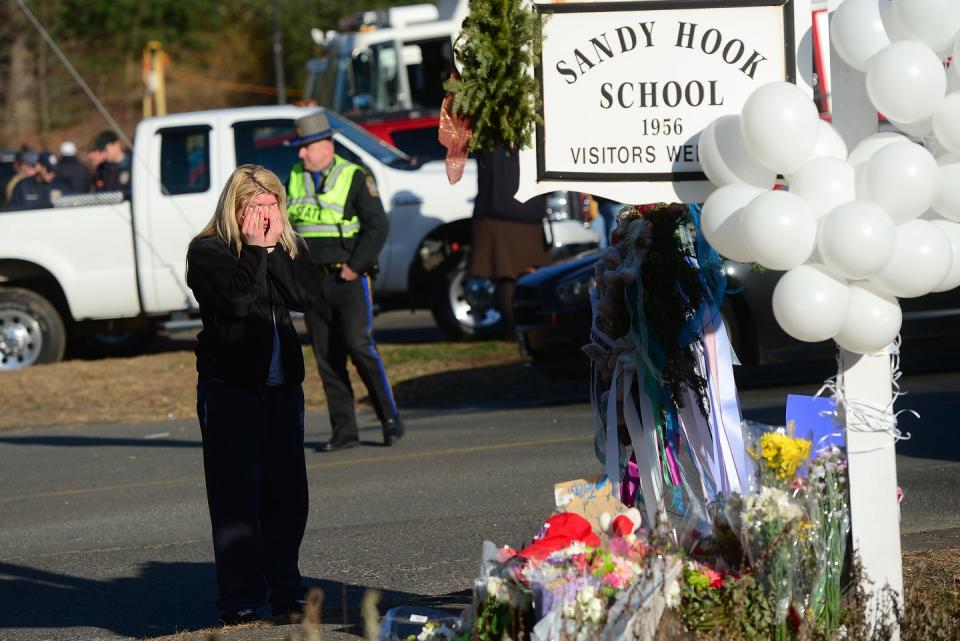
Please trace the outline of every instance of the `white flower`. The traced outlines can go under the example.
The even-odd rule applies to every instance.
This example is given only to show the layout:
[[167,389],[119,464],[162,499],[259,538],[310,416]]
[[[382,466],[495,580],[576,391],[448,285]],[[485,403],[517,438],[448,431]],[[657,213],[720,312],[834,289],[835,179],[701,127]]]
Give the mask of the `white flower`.
[[604,610],[602,601],[598,598],[594,597],[584,606],[584,620],[590,623],[599,624],[603,622],[604,616]]
[[564,602],[563,607],[562,614],[563,618],[572,619],[576,618],[576,602]]
[[675,608],[680,604],[682,595],[679,580],[675,577],[670,579],[664,589],[664,593],[666,604],[668,608]]
[[486,590],[489,598],[499,599],[499,594],[502,584],[502,580],[495,576],[488,576],[486,584]]
[[455,633],[452,629],[445,625],[439,625],[435,622],[428,621],[417,636],[417,641],[449,641],[455,637]]
[[497,601],[508,604],[513,603],[513,591],[511,588],[509,583],[505,581],[501,581],[496,597]]
[[587,605],[590,601],[594,599],[596,592],[594,587],[588,585],[583,587],[578,591],[577,596],[577,601],[582,605]]

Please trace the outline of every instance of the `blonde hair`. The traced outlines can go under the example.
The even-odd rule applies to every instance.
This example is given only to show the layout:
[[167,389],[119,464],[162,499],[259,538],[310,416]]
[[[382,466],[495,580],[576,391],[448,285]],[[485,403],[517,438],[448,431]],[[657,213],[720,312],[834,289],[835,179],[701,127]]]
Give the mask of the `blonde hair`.
[[279,238],[279,243],[292,258],[297,255],[302,240],[293,230],[288,220],[286,206],[286,190],[276,174],[262,166],[250,164],[245,164],[237,167],[228,179],[219,199],[216,209],[212,218],[194,240],[214,236],[224,241],[228,246],[233,245],[239,254],[243,244],[243,240],[237,220],[237,213],[250,199],[262,194],[270,194],[276,197],[283,228]]

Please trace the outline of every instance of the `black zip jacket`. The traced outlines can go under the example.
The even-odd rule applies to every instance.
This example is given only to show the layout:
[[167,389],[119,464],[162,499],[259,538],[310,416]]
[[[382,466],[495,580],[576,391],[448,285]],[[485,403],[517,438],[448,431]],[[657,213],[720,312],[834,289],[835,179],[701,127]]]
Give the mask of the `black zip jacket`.
[[389,221],[373,179],[362,169],[354,173],[344,210],[344,219],[350,219],[355,213],[359,220],[360,230],[356,236],[347,238],[306,238],[312,259],[319,264],[345,263],[357,274],[371,273],[387,237],[389,229]]
[[273,346],[273,324],[271,309],[275,315],[280,344],[281,360],[287,383],[303,383],[304,365],[301,346],[290,316],[290,310],[305,312],[313,306],[319,295],[320,274],[303,246],[296,258],[292,258],[279,246],[272,252],[257,246],[244,245],[239,254],[216,236],[192,241],[187,254],[187,282],[198,301],[203,325],[196,350],[198,374],[201,380],[216,379],[239,385],[257,387],[264,385],[268,376]]

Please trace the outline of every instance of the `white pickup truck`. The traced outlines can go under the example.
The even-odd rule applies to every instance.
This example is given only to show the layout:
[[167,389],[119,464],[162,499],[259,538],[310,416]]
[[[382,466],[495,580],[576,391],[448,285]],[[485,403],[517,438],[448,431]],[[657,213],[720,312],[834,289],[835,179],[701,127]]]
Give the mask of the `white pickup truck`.
[[[0,371],[62,359],[69,339],[97,336],[128,349],[163,324],[196,318],[197,304],[184,280],[186,245],[210,218],[226,179],[238,164],[257,163],[274,170],[285,183],[297,151],[282,144],[293,135],[293,121],[306,113],[304,107],[268,106],[178,114],[143,120],[136,129],[131,200],[124,200],[119,193],[62,197],[51,209],[0,210]],[[327,112],[334,127],[337,154],[366,167],[376,180],[392,227],[379,259],[381,270],[374,286],[380,306],[429,307],[440,326],[451,336],[480,335],[498,320],[493,313],[466,299],[463,288],[476,178],[472,162],[458,185],[448,185],[441,161],[420,165],[338,114]],[[561,193],[549,205],[553,246],[564,251],[596,245],[596,235],[570,216]]]

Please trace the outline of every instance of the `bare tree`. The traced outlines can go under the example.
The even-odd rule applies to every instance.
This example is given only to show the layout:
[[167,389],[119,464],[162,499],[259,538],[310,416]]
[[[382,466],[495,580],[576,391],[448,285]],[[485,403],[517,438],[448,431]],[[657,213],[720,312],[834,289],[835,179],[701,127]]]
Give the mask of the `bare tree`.
[[17,144],[25,137],[31,137],[36,133],[37,123],[37,79],[36,42],[33,29],[13,0],[5,0],[3,10],[8,19],[4,22],[6,35],[2,40],[9,43],[6,54],[7,60],[7,73],[3,83],[5,90],[5,114],[2,134],[4,139],[10,143]]

